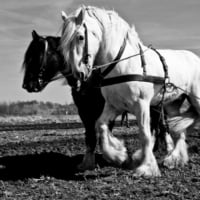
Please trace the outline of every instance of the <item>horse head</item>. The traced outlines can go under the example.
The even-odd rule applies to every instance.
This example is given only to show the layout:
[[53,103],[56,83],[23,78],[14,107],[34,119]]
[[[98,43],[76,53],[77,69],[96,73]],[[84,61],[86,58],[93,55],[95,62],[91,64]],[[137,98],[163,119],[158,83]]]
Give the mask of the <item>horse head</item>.
[[89,77],[92,71],[92,68],[95,62],[96,56],[98,54],[102,39],[102,34],[101,27],[96,22],[93,15],[90,11],[91,7],[87,8],[83,7],[75,11],[72,15],[68,16],[62,11],[62,17],[64,21],[61,42],[61,47],[66,61],[70,64],[72,73],[75,78],[84,81]]
[[61,52],[59,51],[60,37],[47,36],[40,36],[36,31],[32,31],[32,40],[27,50],[26,51],[24,58],[23,67],[24,71],[23,88],[27,90],[29,92],[38,92],[43,90],[48,83],[52,81],[52,80],[57,74],[61,69],[63,66],[64,61]]

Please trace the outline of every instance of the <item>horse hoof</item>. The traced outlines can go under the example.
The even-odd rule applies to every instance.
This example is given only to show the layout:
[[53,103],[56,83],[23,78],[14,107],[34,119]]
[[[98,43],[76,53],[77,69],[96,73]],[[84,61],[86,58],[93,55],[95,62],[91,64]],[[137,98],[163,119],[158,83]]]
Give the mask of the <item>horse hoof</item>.
[[175,159],[173,162],[171,158],[166,158],[165,160],[164,158],[163,165],[163,166],[169,169],[174,169],[177,164],[176,165]]
[[84,163],[82,163],[77,166],[77,170],[83,172],[87,170],[94,170],[95,168],[95,164],[88,165]]
[[171,155],[166,157],[163,162],[163,166],[167,167],[169,169],[175,169],[173,168],[183,167],[187,164],[188,160],[189,159],[185,159],[185,160],[180,156],[171,154]]
[[141,166],[137,168],[134,174],[135,177],[148,177],[146,178],[150,177],[148,178],[153,177],[159,177],[161,176],[160,169],[159,171],[158,167],[152,168],[154,167],[145,166]]

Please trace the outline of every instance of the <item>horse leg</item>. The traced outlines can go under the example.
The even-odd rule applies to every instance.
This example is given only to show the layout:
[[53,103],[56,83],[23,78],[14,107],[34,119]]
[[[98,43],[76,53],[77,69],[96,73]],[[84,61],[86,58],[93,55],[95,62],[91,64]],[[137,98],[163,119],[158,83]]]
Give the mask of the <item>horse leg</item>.
[[157,151],[160,143],[161,137],[161,127],[159,121],[160,123],[160,110],[157,110],[160,108],[153,106],[151,106],[150,109],[150,125],[152,136],[153,140],[154,138],[154,144],[155,142],[154,146],[153,151]]
[[95,167],[95,150],[97,142],[97,137],[95,127],[95,123],[97,119],[100,115],[103,109],[104,104],[104,100],[101,93],[100,89],[98,90],[94,90],[87,92],[84,96],[82,93],[75,91],[77,90],[72,89],[72,96],[74,100],[75,105],[77,106],[79,115],[82,121],[86,131],[85,132],[85,139],[86,149],[82,162],[78,165],[78,169],[82,171],[83,171],[96,168]]
[[[175,142],[175,146],[173,150],[165,157],[163,162],[164,166],[165,166],[171,169],[177,167],[186,165],[189,159],[187,150],[186,137],[186,132],[188,127],[189,127],[198,119],[197,114],[193,107],[190,107],[188,110],[179,116],[177,118],[176,125],[177,126],[175,130],[174,128],[175,133],[174,134]],[[180,126],[180,130],[179,128]]]
[[170,134],[170,132],[169,134],[166,130],[165,132],[165,136],[166,148],[168,155],[171,151],[172,153],[172,151],[174,148],[174,143],[172,138]]
[[163,163],[164,165],[165,166],[170,169],[181,166],[182,168],[186,163],[187,165],[188,160],[187,145],[185,141],[185,134],[186,133],[182,132],[178,134],[178,138],[176,138],[175,146],[173,150],[166,156]]
[[[164,108],[166,109],[165,114],[168,115],[168,112],[170,116],[176,115],[180,115],[181,108],[183,105],[186,98],[189,102],[183,106],[188,107],[190,102],[188,95],[182,94],[179,98],[170,104],[169,104]],[[161,123],[162,130],[161,131],[165,132],[165,139],[166,147],[168,155],[175,149],[175,145],[173,140],[170,134],[166,130]],[[176,142],[178,146],[186,146],[186,144],[179,145],[181,144],[178,143],[186,143],[184,142],[183,141],[185,137],[184,134],[186,133],[182,132],[179,136],[179,138],[175,138],[178,140]],[[180,150],[178,151],[183,151],[183,156],[185,153],[185,151],[180,148],[179,148]],[[185,154],[185,159],[183,160],[187,160],[187,159]],[[180,138],[180,142],[178,141]],[[177,147],[176,148],[177,150]]]
[[[165,138],[167,147],[167,151],[168,153],[163,162],[164,166],[165,166],[171,169],[180,166],[184,166],[188,161],[187,145],[185,141],[186,137],[185,134],[186,130],[180,132],[174,133],[175,145],[170,135],[168,134],[165,135]],[[190,104],[190,102],[189,97],[185,95],[181,95],[183,96],[179,99],[170,104],[166,107],[168,113],[172,115],[181,115],[180,111],[182,104],[183,106],[183,101],[184,101],[186,97]],[[190,109],[189,104],[186,105],[187,108],[188,106],[188,110]]]
[[130,128],[128,116],[128,113],[126,113],[126,127],[129,128]]
[[138,176],[160,176],[160,170],[159,170],[157,162],[153,153],[154,140],[152,137],[150,129],[150,113],[149,102],[144,100],[140,100],[136,108],[136,116],[138,123],[139,128],[141,135],[141,142],[142,148],[134,153],[132,157],[132,161],[134,165],[134,162],[139,165],[136,169],[135,175]]
[[86,150],[82,161],[78,166],[78,168],[80,171],[91,170],[95,168],[95,154],[94,154],[97,142],[96,132],[95,129],[87,129],[86,127],[85,138]]
[[121,116],[121,126],[123,126],[126,113],[124,111]]
[[106,102],[103,112],[100,117],[97,121],[96,124],[96,128],[100,138],[100,146],[104,157],[107,161],[116,165],[119,166],[123,163],[128,159],[127,151],[124,145],[123,141],[121,141],[114,136],[112,134],[109,129],[109,126],[110,122],[113,122],[118,114],[116,110],[111,106],[107,103]]
[[[164,145],[164,148],[166,148],[168,154],[170,152],[174,149],[174,144],[170,134],[167,130],[167,127],[165,126],[165,122],[164,122],[162,117],[165,117],[161,115],[161,108],[158,106],[151,106],[150,108],[151,126],[151,130],[152,134],[155,139],[155,143],[153,151],[157,151],[160,145]],[[166,111],[165,114],[166,115],[167,115]]]
[[[177,131],[179,127],[185,127],[185,123],[187,126],[185,129],[185,131],[179,132],[176,133],[175,136],[178,137],[174,150],[164,159],[164,165],[168,167],[169,168],[174,168],[179,166],[183,166],[187,163],[189,159],[187,149],[187,145],[185,141],[186,138],[185,133],[188,127],[195,123],[196,121],[200,119],[199,117],[200,115],[200,102],[199,98],[195,98],[199,96],[200,96],[200,92],[198,91],[194,92],[194,90],[189,97],[188,95],[187,98],[188,102],[192,105],[188,108],[188,110],[183,113],[181,117],[182,117],[182,120],[179,120],[177,124],[178,124],[177,129],[176,127]],[[184,121],[181,123],[179,122]]]

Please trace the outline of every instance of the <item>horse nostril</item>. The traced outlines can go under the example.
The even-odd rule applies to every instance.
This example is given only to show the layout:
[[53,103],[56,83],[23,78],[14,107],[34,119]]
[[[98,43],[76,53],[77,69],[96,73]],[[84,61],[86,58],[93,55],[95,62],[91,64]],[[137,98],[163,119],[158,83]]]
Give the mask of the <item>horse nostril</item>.
[[83,72],[80,72],[80,80],[83,81],[85,80],[85,77]]
[[33,91],[35,92],[39,92],[39,89],[38,88],[34,88]]
[[27,87],[26,83],[25,85],[24,83],[22,86],[23,89],[26,89]]
[[43,83],[43,80],[39,78],[38,80],[38,84],[40,87]]
[[75,78],[81,81],[84,81],[84,73],[82,72],[75,72],[74,75]]

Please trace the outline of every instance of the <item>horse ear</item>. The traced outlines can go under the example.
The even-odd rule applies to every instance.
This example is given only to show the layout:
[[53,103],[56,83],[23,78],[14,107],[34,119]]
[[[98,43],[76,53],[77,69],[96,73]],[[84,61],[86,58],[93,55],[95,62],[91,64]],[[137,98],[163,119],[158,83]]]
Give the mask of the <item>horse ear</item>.
[[63,11],[61,11],[61,16],[64,22],[66,21],[68,17],[67,18],[67,14]]
[[81,25],[85,17],[85,11],[84,7],[83,7],[76,18],[76,23],[77,25]]
[[35,30],[33,30],[32,33],[32,38],[36,40],[37,38],[38,40],[39,36]]

